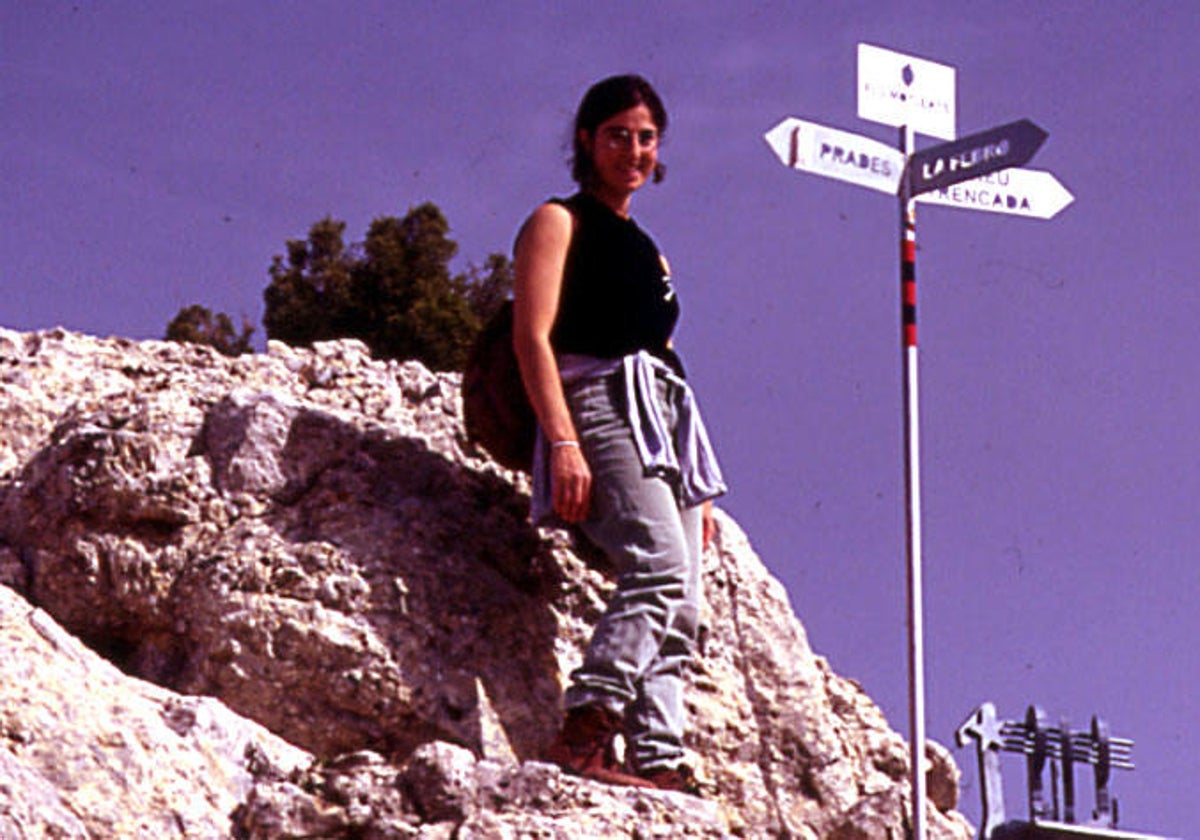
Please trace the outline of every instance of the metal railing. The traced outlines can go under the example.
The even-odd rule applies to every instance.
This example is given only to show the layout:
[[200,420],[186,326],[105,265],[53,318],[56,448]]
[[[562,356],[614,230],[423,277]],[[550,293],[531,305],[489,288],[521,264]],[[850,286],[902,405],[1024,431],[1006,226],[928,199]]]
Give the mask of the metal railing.
[[[1113,737],[1106,722],[1094,715],[1087,731],[1074,731],[1064,717],[1056,727],[1048,724],[1044,711],[1036,705],[1029,706],[1023,721],[999,720],[993,703],[985,702],[957,729],[955,736],[959,748],[976,743],[983,810],[978,840],[1048,840],[1084,837],[1141,840],[1166,840],[1157,836],[1118,831],[1119,807],[1110,790],[1112,770],[1134,770],[1132,739]],[[1000,763],[1002,751],[1026,756],[1029,819],[1024,821],[1006,819]],[[1078,802],[1076,792],[1075,768],[1080,764],[1092,767],[1094,795],[1090,821],[1081,824],[1077,820]],[[1048,794],[1044,780],[1049,767],[1050,790]]]

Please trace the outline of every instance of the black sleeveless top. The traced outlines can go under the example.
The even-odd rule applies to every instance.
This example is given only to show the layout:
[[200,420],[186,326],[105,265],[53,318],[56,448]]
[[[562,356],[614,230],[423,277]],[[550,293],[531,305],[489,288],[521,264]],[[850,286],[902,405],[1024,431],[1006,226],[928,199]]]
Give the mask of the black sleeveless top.
[[668,362],[682,376],[681,361],[666,346],[679,316],[679,306],[666,266],[654,241],[631,219],[623,218],[595,198],[581,192],[569,198],[553,200],[570,210],[576,222],[567,255],[558,314],[550,337],[556,352],[590,355],[600,358],[614,358],[645,349]]

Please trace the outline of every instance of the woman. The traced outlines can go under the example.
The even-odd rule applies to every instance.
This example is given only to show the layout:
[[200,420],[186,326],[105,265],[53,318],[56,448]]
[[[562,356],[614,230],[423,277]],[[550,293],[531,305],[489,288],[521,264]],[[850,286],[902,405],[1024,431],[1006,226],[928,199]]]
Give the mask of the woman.
[[[695,781],[683,761],[683,678],[695,651],[700,605],[700,553],[713,534],[711,499],[726,490],[680,363],[669,342],[679,308],[665,259],[630,216],[631,197],[648,181],[663,178],[656,152],[668,119],[657,92],[640,76],[616,76],[595,84],[582,99],[575,121],[573,175],[581,189],[575,196],[542,204],[524,224],[515,248],[514,346],[540,429],[534,467],[534,521],[558,520],[576,525],[609,556],[618,572],[617,587],[566,693],[567,719],[545,757],[572,773],[605,782],[696,792]],[[618,764],[613,741],[624,731],[626,764]]]

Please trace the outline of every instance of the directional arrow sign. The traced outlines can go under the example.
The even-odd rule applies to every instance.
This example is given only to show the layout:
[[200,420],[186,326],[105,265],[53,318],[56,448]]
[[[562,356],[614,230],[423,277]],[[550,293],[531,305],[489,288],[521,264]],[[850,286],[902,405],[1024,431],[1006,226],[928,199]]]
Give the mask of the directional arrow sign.
[[876,140],[794,118],[787,118],[766,133],[763,137],[783,163],[792,168],[853,183],[895,195],[898,189],[905,162],[903,153]]
[[1018,121],[912,153],[906,172],[910,196],[915,196],[1008,168],[1021,166],[1030,160],[1047,137],[1047,133],[1026,118]]
[[1014,168],[979,177],[921,195],[917,201],[924,203],[1001,213],[1049,220],[1072,202],[1075,197],[1050,173],[1045,171]]

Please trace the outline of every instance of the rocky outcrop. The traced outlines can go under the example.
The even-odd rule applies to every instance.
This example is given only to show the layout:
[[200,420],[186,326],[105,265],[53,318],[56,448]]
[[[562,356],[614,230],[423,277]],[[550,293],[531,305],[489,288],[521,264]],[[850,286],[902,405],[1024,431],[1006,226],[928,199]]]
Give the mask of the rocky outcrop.
[[[461,430],[456,376],[371,360],[361,344],[344,340],[301,351],[271,342],[267,353],[230,359],[198,346],[89,337],[60,331],[24,334],[0,330],[0,635],[7,674],[0,690],[0,837],[326,838],[677,837],[903,838],[907,821],[907,747],[860,688],[813,653],[779,583],[768,574],[735,522],[721,515],[718,539],[705,556],[706,636],[689,694],[689,756],[708,789],[705,798],[596,785],[566,776],[535,759],[558,725],[563,677],[574,667],[611,584],[602,558],[564,532],[530,527],[526,483],[468,447]],[[931,744],[929,836],[966,839],[971,829],[956,811],[957,771],[945,751]]]

